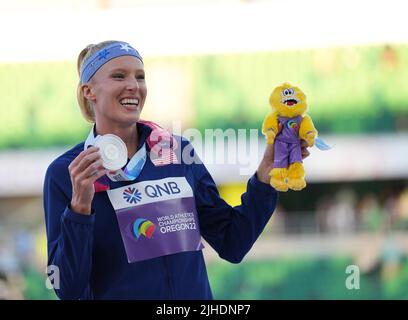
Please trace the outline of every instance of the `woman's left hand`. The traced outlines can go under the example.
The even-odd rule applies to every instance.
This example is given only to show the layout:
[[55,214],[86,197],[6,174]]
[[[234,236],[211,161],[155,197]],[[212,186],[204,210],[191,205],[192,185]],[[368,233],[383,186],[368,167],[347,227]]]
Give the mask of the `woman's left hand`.
[[[272,169],[273,169],[274,157],[274,144],[267,144],[265,152],[262,160],[260,164],[256,173],[258,180],[264,183],[269,184],[270,182],[270,178],[269,174]],[[301,147],[302,159],[303,159],[307,158],[310,154],[310,152],[306,149],[308,148],[308,144],[305,140],[301,140]]]

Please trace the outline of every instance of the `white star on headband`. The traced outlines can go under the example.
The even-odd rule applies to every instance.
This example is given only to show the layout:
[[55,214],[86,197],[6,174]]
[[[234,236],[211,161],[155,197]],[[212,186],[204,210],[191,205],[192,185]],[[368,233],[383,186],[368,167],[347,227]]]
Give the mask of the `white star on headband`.
[[126,50],[128,53],[129,49],[130,51],[131,49],[128,44],[120,44],[121,46],[120,50],[121,49],[122,50]]

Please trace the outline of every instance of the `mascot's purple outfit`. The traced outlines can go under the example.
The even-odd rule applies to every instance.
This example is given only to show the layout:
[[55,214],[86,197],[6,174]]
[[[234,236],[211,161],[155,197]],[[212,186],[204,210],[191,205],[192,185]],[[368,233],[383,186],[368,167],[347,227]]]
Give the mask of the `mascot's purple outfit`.
[[299,132],[300,124],[303,118],[302,116],[298,116],[293,118],[282,117],[278,116],[278,122],[282,125],[282,129],[280,133],[276,136],[274,144],[275,155],[274,156],[274,168],[287,168],[291,164],[297,162],[302,162],[301,150],[301,146],[299,136]]

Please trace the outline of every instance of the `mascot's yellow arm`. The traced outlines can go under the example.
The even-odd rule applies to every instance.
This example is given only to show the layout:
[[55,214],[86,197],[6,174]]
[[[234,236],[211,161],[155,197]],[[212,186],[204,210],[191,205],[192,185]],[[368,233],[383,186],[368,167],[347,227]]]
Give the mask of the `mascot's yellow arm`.
[[305,114],[300,124],[299,135],[300,139],[303,139],[307,141],[310,147],[314,145],[315,137],[316,137],[318,132],[317,131],[314,126],[313,122],[310,116],[306,114]]
[[266,137],[267,144],[273,144],[276,135],[278,131],[278,112],[275,111],[266,116],[264,120],[262,128],[262,132]]

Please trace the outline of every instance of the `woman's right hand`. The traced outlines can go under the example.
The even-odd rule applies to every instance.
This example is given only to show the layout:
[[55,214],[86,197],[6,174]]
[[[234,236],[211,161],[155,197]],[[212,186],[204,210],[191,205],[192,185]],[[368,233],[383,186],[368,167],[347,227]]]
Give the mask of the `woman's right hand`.
[[99,148],[95,147],[91,147],[86,150],[82,151],[71,163],[68,168],[69,170],[72,186],[72,191],[71,210],[77,213],[87,215],[91,215],[91,204],[95,193],[94,182],[108,172],[102,165],[102,160],[99,152]]

